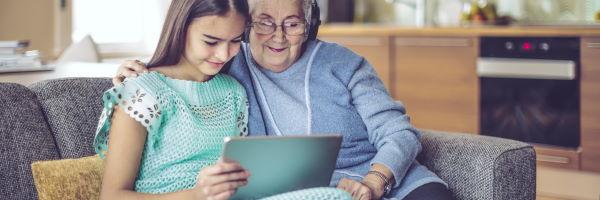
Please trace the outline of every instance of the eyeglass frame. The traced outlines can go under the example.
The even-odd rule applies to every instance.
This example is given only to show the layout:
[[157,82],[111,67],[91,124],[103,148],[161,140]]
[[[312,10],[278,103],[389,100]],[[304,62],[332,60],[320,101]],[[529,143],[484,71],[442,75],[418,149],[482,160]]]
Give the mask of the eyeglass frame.
[[[271,26],[272,30],[270,33],[258,33],[256,34],[269,35],[274,33],[277,31],[277,27],[281,27],[284,34],[290,36],[298,36],[302,35],[306,36],[308,31],[309,23],[305,20],[301,20],[297,23],[304,24],[305,27],[303,29],[305,30],[301,33],[296,35],[288,34],[286,26],[284,26],[285,22],[287,19],[286,17],[278,26],[274,21],[273,24],[275,25]],[[253,28],[256,24],[261,23],[260,21],[254,21],[247,24],[248,29],[249,28]]]

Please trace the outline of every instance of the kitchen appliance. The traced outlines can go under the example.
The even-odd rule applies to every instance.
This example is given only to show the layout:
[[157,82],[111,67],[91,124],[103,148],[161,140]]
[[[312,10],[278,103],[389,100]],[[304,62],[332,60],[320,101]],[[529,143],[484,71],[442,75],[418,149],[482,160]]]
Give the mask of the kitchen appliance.
[[482,135],[487,135],[513,139],[531,143],[572,148],[580,146],[580,111],[579,98],[580,94],[579,77],[580,39],[573,37],[482,37],[480,44],[480,56],[477,62],[477,72],[480,78],[480,127]]

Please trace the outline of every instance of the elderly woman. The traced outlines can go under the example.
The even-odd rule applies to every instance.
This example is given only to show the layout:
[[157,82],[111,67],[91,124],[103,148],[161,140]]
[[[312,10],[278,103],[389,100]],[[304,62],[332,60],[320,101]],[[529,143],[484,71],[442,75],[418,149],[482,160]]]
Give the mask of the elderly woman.
[[[343,139],[331,185],[349,192],[356,199],[453,199],[443,181],[425,167],[419,164],[415,159],[422,147],[419,141],[420,134],[410,123],[403,106],[392,99],[371,66],[364,58],[341,46],[315,39],[318,26],[318,8],[315,2],[310,0],[249,0],[252,21],[246,31],[246,40],[242,45],[242,51],[234,58],[226,72],[237,79],[246,89],[249,102],[249,135],[272,135],[276,136],[302,134],[339,133],[343,135]],[[140,62],[130,61],[123,64],[114,80],[118,84],[124,76],[135,76],[136,72],[144,71],[145,67]]]

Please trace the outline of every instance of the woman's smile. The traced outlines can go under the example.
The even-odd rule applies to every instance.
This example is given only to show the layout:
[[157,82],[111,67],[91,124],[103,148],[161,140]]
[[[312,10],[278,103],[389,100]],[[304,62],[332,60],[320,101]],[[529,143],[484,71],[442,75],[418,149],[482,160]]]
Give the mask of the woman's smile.
[[288,48],[275,48],[267,46],[267,48],[268,48],[272,51],[276,53],[279,53],[287,49]]

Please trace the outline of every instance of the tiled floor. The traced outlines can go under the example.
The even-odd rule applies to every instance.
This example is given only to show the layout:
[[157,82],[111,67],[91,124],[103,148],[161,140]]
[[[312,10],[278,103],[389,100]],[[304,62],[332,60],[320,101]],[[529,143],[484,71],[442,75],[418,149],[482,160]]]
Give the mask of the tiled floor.
[[537,200],[600,200],[600,173],[583,172],[538,166],[537,171]]

